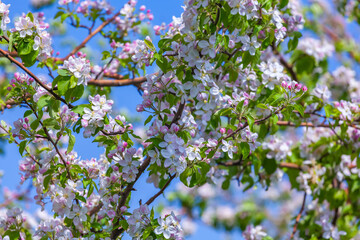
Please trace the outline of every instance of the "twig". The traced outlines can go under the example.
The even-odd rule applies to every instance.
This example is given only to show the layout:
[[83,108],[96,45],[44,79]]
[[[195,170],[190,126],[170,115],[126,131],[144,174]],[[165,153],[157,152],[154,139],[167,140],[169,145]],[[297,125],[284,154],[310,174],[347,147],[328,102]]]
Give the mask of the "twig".
[[109,24],[113,21],[114,21],[116,17],[120,15],[120,11],[117,13],[112,17],[111,18],[104,22],[88,35],[85,39],[66,56],[63,58],[54,58],[55,61],[62,61],[66,60],[71,56],[73,55],[81,49],[98,33]]
[[175,178],[176,174],[174,174],[171,176],[170,177],[163,187],[153,196],[144,204],[149,205],[155,200],[155,199],[163,193],[166,188],[170,185],[171,181]]
[[305,191],[304,195],[302,205],[300,210],[296,218],[296,221],[294,225],[292,233],[290,237],[290,240],[293,239],[294,236],[297,230],[297,227],[300,220],[303,212],[305,208],[305,204],[307,195]]
[[[134,185],[148,166],[149,166],[151,158],[149,157],[147,157],[139,168],[138,170],[138,174],[136,176],[135,180],[131,183],[128,184],[122,193],[120,193],[120,197],[118,206],[116,212],[116,214],[120,217],[116,217],[114,220],[113,225],[116,226],[118,225],[120,219],[121,211],[121,207],[123,207],[124,206],[129,195],[132,190]],[[122,228],[116,228],[118,229],[113,229],[113,230],[111,234],[111,239],[113,240],[117,239],[117,237],[125,230]]]
[[278,51],[276,46],[274,45],[276,44],[272,44],[271,46],[273,50],[274,54],[279,56],[280,63],[285,67],[290,74],[294,81],[299,82],[298,78],[297,77],[296,73],[295,73],[292,65],[288,63],[281,53]]
[[96,80],[94,79],[89,81],[88,83],[89,85],[100,86],[106,87],[107,85],[108,87],[115,86],[123,86],[140,84],[146,81],[147,80],[146,77],[138,77],[140,78],[128,79],[115,79],[117,80],[110,79],[106,79]]
[[[285,107],[286,106],[283,106],[281,107],[273,113],[272,113],[265,117],[254,121],[254,124],[257,124],[267,120],[268,119],[274,115],[275,115],[282,111]],[[244,129],[248,126],[248,122],[245,122],[242,127],[237,128],[234,132],[231,133],[224,137],[224,139],[226,139],[232,137],[239,132]]]

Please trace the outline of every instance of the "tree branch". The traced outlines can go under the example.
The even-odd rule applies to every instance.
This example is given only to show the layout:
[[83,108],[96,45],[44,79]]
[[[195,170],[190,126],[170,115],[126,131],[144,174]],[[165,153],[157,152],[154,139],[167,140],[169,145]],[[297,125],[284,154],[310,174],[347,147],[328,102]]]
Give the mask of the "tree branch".
[[296,82],[300,82],[299,81],[295,72],[292,65],[288,63],[281,53],[279,52],[274,44],[271,45],[274,53],[279,56],[280,63],[285,67],[290,74],[294,81],[295,80]]
[[71,108],[73,108],[73,105],[72,105],[66,101],[57,94],[50,88],[41,81],[40,79],[21,63],[8,54],[9,53],[1,49],[0,48],[0,53],[10,60],[12,62],[22,69],[24,71],[31,77],[42,87],[46,90],[58,100],[59,100]]
[[114,86],[121,86],[134,85],[138,85],[146,81],[147,80],[146,77],[138,77],[140,78],[128,79],[104,79],[96,80],[94,79],[89,81],[88,84],[90,85],[106,87],[106,86],[110,87]]
[[62,61],[66,60],[71,56],[73,55],[81,49],[98,33],[109,24],[113,21],[114,21],[116,17],[120,15],[120,11],[117,13],[112,17],[111,18],[104,22],[87,36],[83,41],[83,42],[76,47],[66,56],[62,58],[54,58],[55,61]]
[[149,205],[155,200],[155,199],[163,193],[166,188],[170,185],[171,181],[175,178],[176,174],[174,174],[171,176],[170,177],[163,187],[153,196],[144,204]]
[[292,240],[297,230],[297,227],[300,220],[303,212],[305,208],[305,204],[307,195],[305,191],[304,195],[302,205],[300,210],[296,218],[296,221],[294,225],[292,233],[290,237],[290,240]]

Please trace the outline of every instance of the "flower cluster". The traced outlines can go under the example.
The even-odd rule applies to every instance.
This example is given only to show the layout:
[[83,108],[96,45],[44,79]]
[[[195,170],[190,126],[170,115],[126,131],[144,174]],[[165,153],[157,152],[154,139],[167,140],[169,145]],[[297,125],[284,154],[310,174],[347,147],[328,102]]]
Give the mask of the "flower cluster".
[[9,10],[8,10],[10,6],[10,4],[8,4],[2,3],[0,0],[0,10],[1,24],[1,28],[3,31],[7,30],[7,24],[11,23],[10,22],[9,14]]
[[89,96],[89,100],[91,104],[91,108],[84,107],[84,115],[82,116],[81,123],[82,127],[84,127],[84,137],[90,137],[95,131],[97,127],[101,127],[104,126],[104,122],[106,114],[111,112],[113,101],[111,100],[107,100],[105,95],[102,96],[98,95],[93,96],[95,97]]
[[140,238],[142,235],[142,233],[146,227],[150,224],[150,220],[149,217],[150,211],[147,205],[141,205],[140,207],[134,210],[132,214],[127,220],[129,224],[129,228],[128,233],[133,239]]
[[37,14],[35,18],[32,14],[30,17],[28,13],[28,15],[22,15],[14,22],[15,28],[11,30],[14,32],[18,32],[21,38],[31,37],[34,41],[33,46],[33,51],[39,51],[38,55],[41,58],[47,58],[51,56],[53,50],[51,45],[52,43],[52,38],[50,34],[46,30],[49,26],[43,22],[43,14]]
[[314,57],[316,61],[321,61],[325,59],[326,57],[330,57],[333,53],[335,49],[333,45],[328,42],[329,41],[323,40],[322,41],[312,38],[304,38],[300,40],[298,47],[298,49],[303,51],[307,54]]
[[291,141],[287,141],[281,138],[275,136],[271,136],[269,139],[262,144],[263,149],[266,149],[271,150],[267,153],[266,157],[269,158],[273,158],[278,161],[286,160],[286,158],[292,154],[291,149],[292,142]]
[[[134,51],[134,55],[132,56],[132,60],[138,63],[139,68],[140,67],[144,64],[147,66],[149,66],[150,59],[152,58],[154,53],[154,49],[151,49],[145,41],[137,40],[136,43],[136,47]],[[150,42],[152,44],[151,38],[147,36],[146,39],[146,41]]]
[[87,85],[87,82],[91,80],[91,76],[90,71],[91,69],[89,60],[86,59],[84,55],[80,53],[78,57],[74,56],[70,56],[69,59],[64,61],[64,65],[60,68],[68,70],[72,74],[73,74],[75,78],[79,79],[78,80],[77,84],[79,85],[84,84],[82,85]]
[[178,239],[180,240],[182,235],[182,231],[183,231],[179,223],[179,220],[172,211],[171,214],[164,217],[166,218],[162,219],[164,218],[158,218],[158,222],[160,226],[158,227],[154,230],[155,234],[159,235],[163,235],[165,239]]

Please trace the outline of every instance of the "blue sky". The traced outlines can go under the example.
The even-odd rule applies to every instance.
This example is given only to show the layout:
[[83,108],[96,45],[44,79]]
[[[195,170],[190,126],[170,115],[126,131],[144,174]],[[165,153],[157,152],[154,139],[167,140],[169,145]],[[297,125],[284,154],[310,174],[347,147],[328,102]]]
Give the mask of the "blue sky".
[[[14,190],[19,187],[20,176],[18,169],[18,163],[21,158],[16,145],[6,145],[5,150],[5,155],[0,156],[0,169],[5,170],[5,175],[3,179],[2,185]],[[182,1],[176,0],[155,0],[149,1],[143,0],[139,0],[139,6],[144,5],[153,12],[155,17],[152,23],[159,25],[163,22],[168,23],[172,21],[172,16],[179,17],[182,11]],[[135,110],[136,105],[141,102],[141,98],[135,87],[128,86],[114,89],[113,94],[116,109],[128,109],[130,114],[138,114]],[[88,159],[92,157],[97,157],[103,153],[103,148],[97,148],[95,143],[91,143],[91,139],[86,140],[78,136],[75,149],[83,159]],[[200,239],[214,240],[217,239],[224,239],[224,232],[217,232],[201,223],[199,223],[197,233],[191,237],[187,238],[191,240]],[[145,183],[145,179],[143,178],[134,186],[137,190],[133,196],[133,202],[135,206],[140,199],[146,200],[156,192],[154,188]],[[19,16],[22,12],[26,13],[33,10],[30,5],[30,1],[20,0],[3,0],[3,2],[11,4],[10,13],[11,20],[13,21],[14,17]],[[6,111],[0,115],[0,119],[11,124],[21,116],[26,109],[17,107]],[[75,40],[79,44],[87,35],[87,31],[83,29],[74,29],[68,25],[70,39]],[[55,38],[53,46],[56,51],[60,51],[62,55],[66,55],[70,48],[61,44],[62,38]],[[40,10],[44,12],[48,22],[56,14],[56,4],[54,6]],[[114,0],[109,2],[118,10],[127,1],[118,1]],[[47,75],[46,69],[41,70],[33,68],[34,72],[40,75]],[[89,44],[90,47],[97,43],[99,38],[94,38]],[[32,205],[28,211],[32,211],[38,207]],[[29,182],[25,182],[24,187],[29,186]],[[170,190],[177,184],[173,183]],[[239,233],[236,238],[239,239]]]

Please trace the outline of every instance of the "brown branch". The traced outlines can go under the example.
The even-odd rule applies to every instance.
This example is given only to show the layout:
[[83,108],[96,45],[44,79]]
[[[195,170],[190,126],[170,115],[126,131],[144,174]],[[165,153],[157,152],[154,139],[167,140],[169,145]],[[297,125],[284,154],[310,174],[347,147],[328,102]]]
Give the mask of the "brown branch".
[[98,33],[109,24],[113,21],[114,21],[116,17],[120,15],[120,11],[117,13],[112,17],[111,18],[104,22],[87,36],[85,39],[66,56],[63,58],[54,58],[55,61],[62,61],[66,60],[71,56],[78,52],[81,49]]
[[[254,124],[257,124],[267,120],[268,119],[274,115],[275,115],[282,111],[285,107],[286,106],[283,106],[281,107],[273,113],[272,113],[265,117],[254,121]],[[224,139],[226,139],[232,137],[240,131],[244,129],[248,126],[248,122],[245,122],[242,127],[237,128],[234,132],[231,133],[224,137]]]
[[279,165],[279,167],[284,168],[290,168],[295,169],[302,170],[302,167],[299,165],[295,163],[281,162]]
[[[16,51],[10,52],[5,50],[3,51],[7,52],[8,55],[12,57],[18,57],[18,53]],[[4,55],[3,57],[5,57]]]
[[173,174],[168,180],[165,184],[155,195],[150,198],[149,199],[149,200],[144,204],[149,205],[159,196],[163,193],[166,188],[170,185],[171,181],[175,178],[176,174]]
[[166,125],[170,128],[172,124],[173,124],[179,120],[180,120],[182,114],[185,106],[185,101],[184,103],[180,103],[179,107],[173,118],[173,119],[169,125]]
[[42,87],[45,89],[58,100],[59,100],[65,104],[70,108],[73,108],[73,105],[72,105],[66,101],[57,94],[50,88],[41,81],[40,79],[21,63],[8,54],[7,52],[1,49],[0,48],[0,53],[10,60],[11,62],[15,64],[28,74],[31,77]]
[[41,120],[38,115],[35,109],[24,99],[25,103],[27,104],[34,114],[35,116],[38,120],[42,128],[43,129],[46,136],[47,140],[51,142],[51,143],[55,149],[55,150],[59,156],[60,159],[64,165],[65,168],[67,173],[70,180],[72,180],[72,178],[69,170],[65,160],[59,150],[56,143],[54,141],[51,136],[46,127]]
[[[30,152],[25,148],[26,153],[27,153],[32,160],[37,164],[38,164],[41,169],[42,165],[38,160],[36,160],[34,156],[30,154]],[[10,132],[5,129],[0,123],[0,128],[9,135],[10,135]],[[15,145],[16,143],[19,147],[20,145],[20,144],[14,137],[13,141],[14,139]]]
[[304,195],[302,205],[300,210],[296,218],[296,221],[294,225],[292,233],[290,237],[290,240],[293,239],[294,236],[297,230],[297,227],[302,215],[305,208],[306,197],[307,195],[305,191]]
[[106,87],[118,86],[137,85],[142,83],[146,81],[147,80],[146,77],[138,77],[140,78],[128,79],[104,79],[96,80],[94,79],[89,81],[88,84],[90,85]]
[[[287,126],[298,127],[296,126],[303,127],[309,127],[314,128],[318,127],[331,128],[331,129],[335,126],[333,125],[325,124],[323,123],[319,124],[315,124],[307,122],[303,122],[299,124],[297,124],[287,121],[279,121],[278,120],[277,125],[282,126]],[[349,124],[347,125],[356,129],[360,129],[360,127],[357,126],[352,124]]]
[[285,67],[290,74],[293,80],[295,80],[296,82],[300,82],[299,81],[295,72],[292,65],[288,63],[281,53],[278,51],[276,46],[274,45],[276,44],[271,44],[272,48],[275,55],[279,56],[280,63]]
[[[301,166],[295,163],[281,162],[280,164],[279,162],[279,167],[284,168],[289,168],[301,170],[302,168]],[[223,166],[237,166],[241,165],[243,161],[241,160],[237,160],[239,161],[222,162],[216,163]],[[251,162],[248,162],[248,165],[251,165]]]
[[[117,218],[116,216],[113,222],[113,226],[118,226],[121,216],[121,207],[123,207],[124,206],[129,195],[132,190],[134,185],[149,165],[150,163],[151,158],[149,157],[147,157],[139,168],[138,170],[138,174],[136,176],[135,180],[131,183],[128,184],[122,193],[120,193],[120,197],[118,206],[116,212],[116,213],[118,216]],[[117,239],[117,237],[125,230],[122,228],[113,229],[113,230],[111,234],[111,239],[113,240]]]

